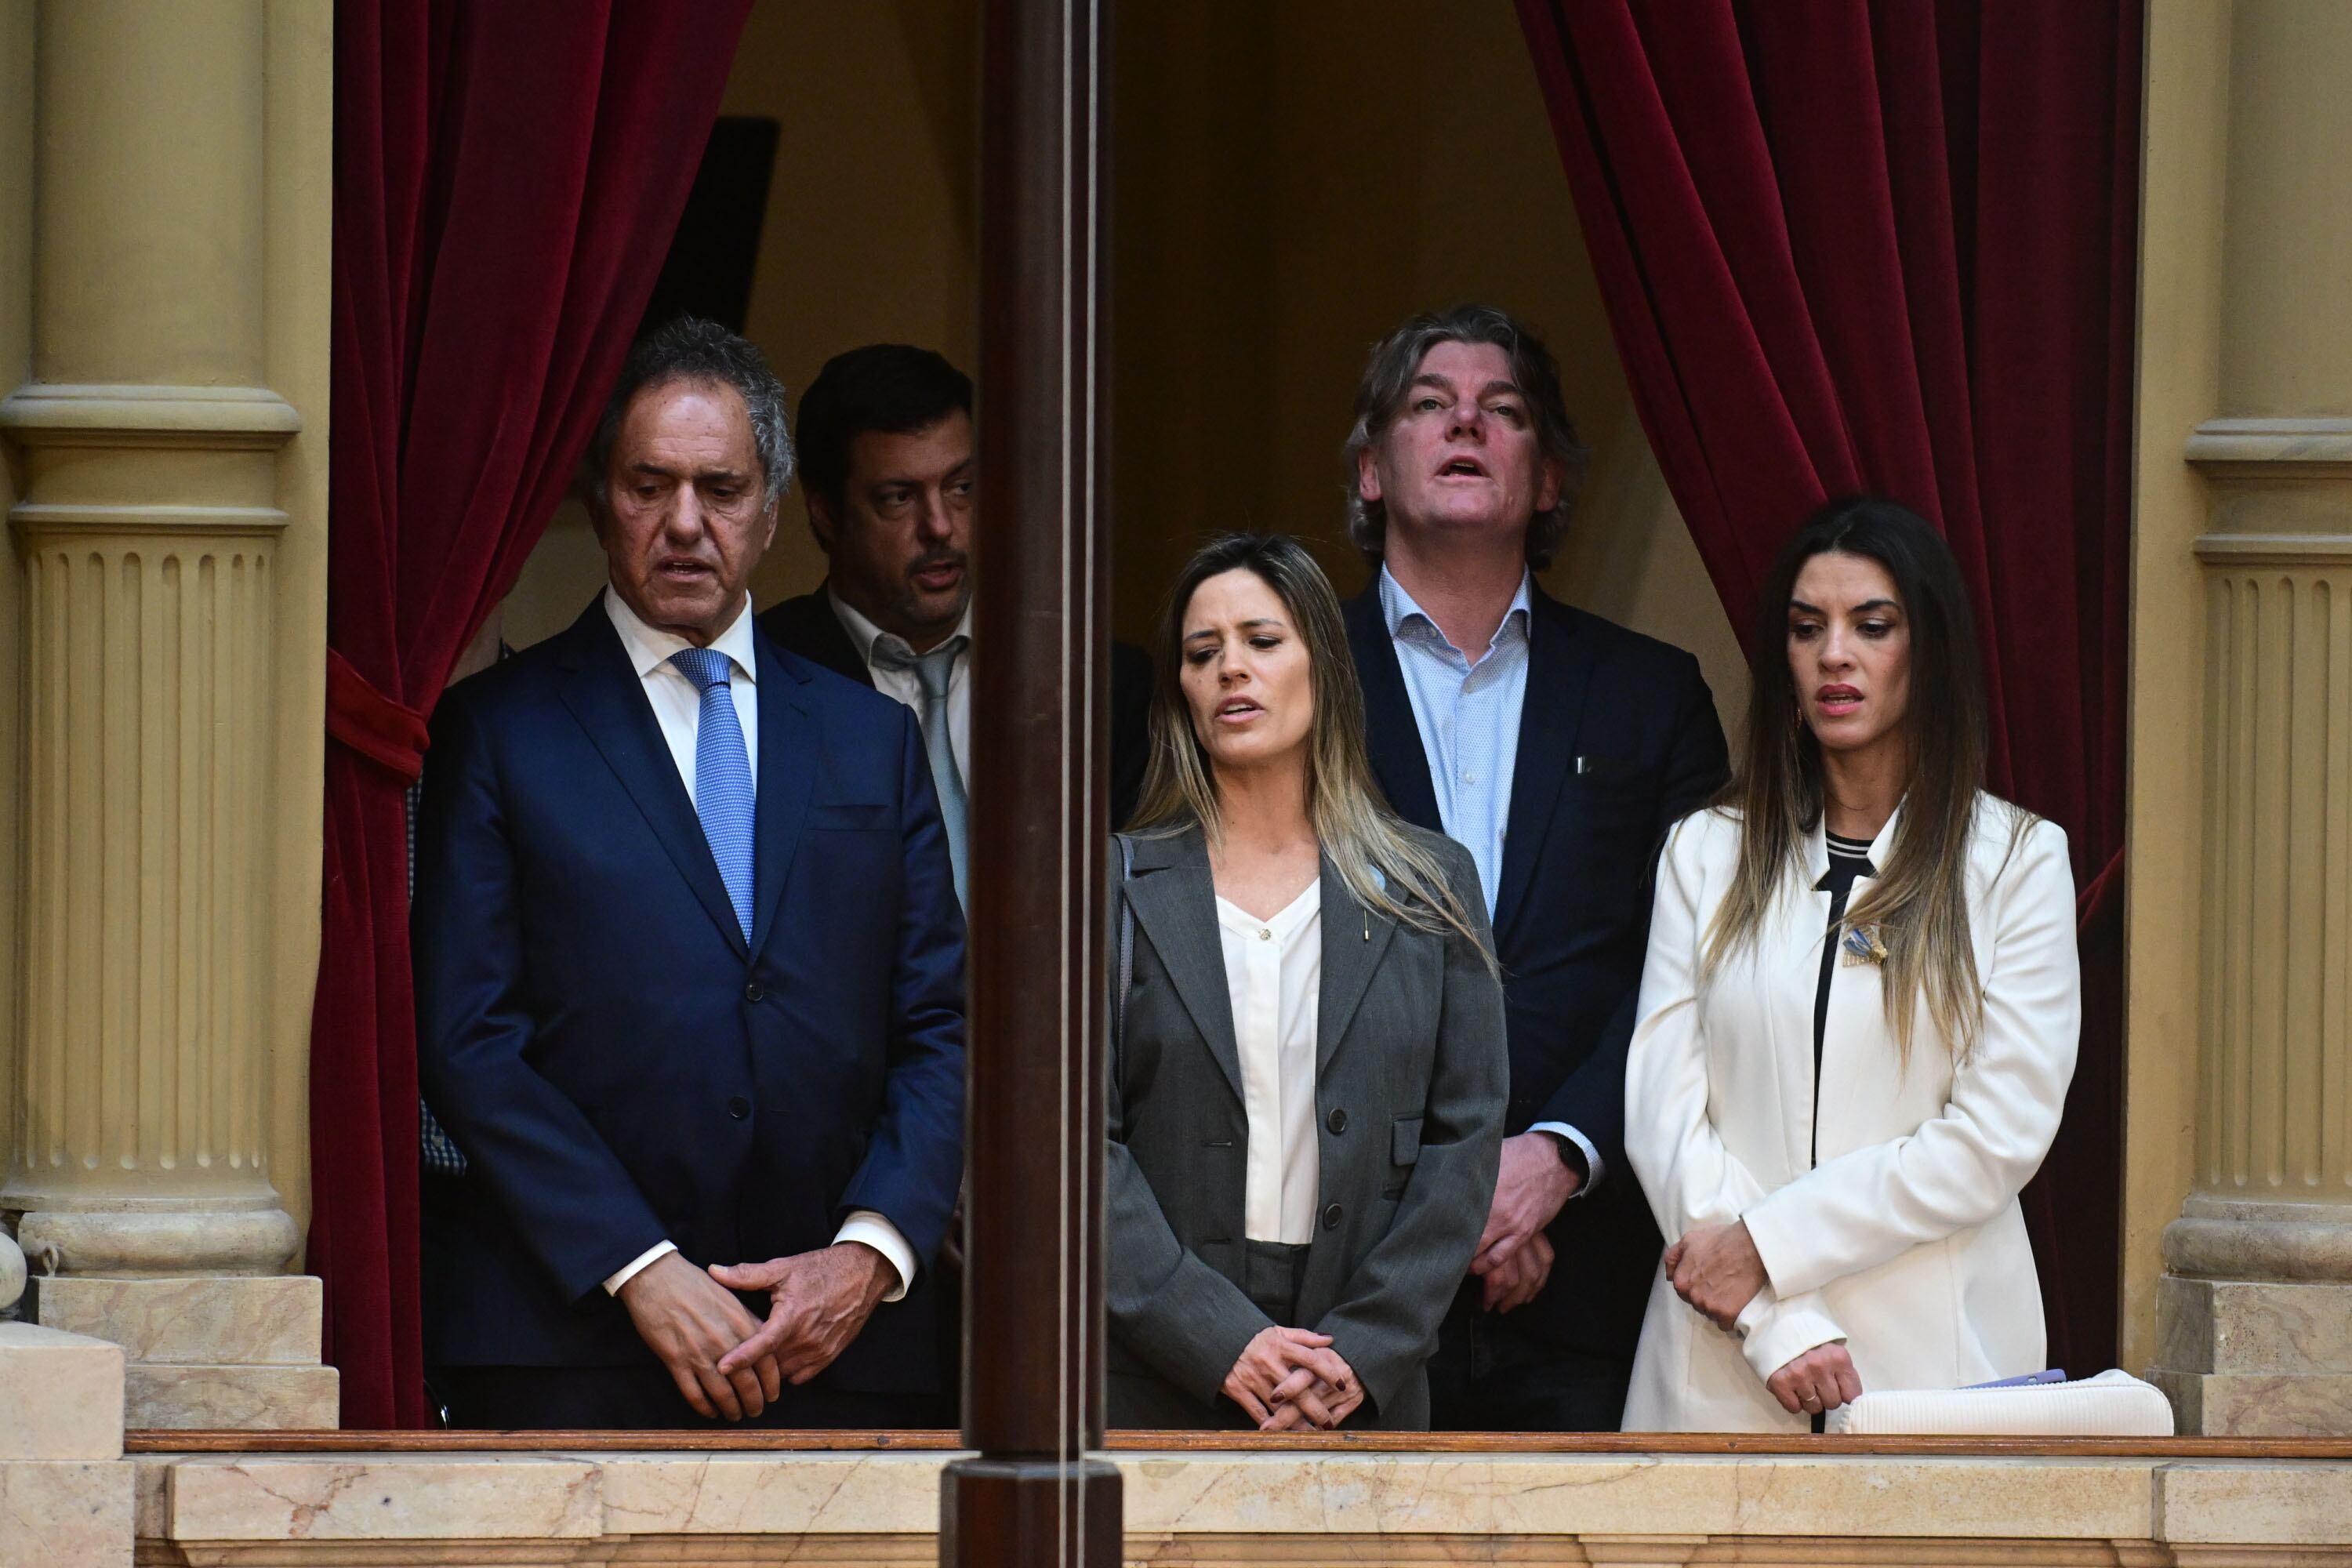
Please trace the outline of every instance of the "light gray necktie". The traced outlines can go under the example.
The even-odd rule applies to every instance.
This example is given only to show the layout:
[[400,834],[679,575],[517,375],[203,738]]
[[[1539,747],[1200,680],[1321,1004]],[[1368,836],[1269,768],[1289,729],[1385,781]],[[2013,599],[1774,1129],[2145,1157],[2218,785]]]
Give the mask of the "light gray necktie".
[[922,732],[949,843],[955,889],[960,904],[965,903],[968,805],[965,787],[954,756],[950,731],[949,692],[955,660],[969,644],[969,637],[958,634],[919,658],[901,639],[887,636],[877,639],[873,647],[872,662],[891,668],[913,670],[922,691]]

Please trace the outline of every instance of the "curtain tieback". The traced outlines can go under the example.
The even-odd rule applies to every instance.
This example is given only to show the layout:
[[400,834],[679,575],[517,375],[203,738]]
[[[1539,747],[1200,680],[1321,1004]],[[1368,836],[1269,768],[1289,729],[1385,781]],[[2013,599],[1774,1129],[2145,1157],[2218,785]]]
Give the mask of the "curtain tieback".
[[396,774],[405,785],[420,776],[430,733],[424,714],[386,696],[336,649],[328,649],[327,729],[331,737]]

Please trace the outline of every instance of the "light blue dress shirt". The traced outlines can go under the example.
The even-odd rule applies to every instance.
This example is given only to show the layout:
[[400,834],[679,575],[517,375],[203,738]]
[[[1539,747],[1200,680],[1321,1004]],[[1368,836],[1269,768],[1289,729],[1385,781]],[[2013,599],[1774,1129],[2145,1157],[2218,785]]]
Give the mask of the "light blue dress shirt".
[[[1486,648],[1475,664],[1452,643],[1383,564],[1377,587],[1424,752],[1444,832],[1470,850],[1491,919],[1496,910],[1529,664],[1531,578],[1527,573]],[[1573,1142],[1585,1156],[1590,1174],[1578,1195],[1599,1184],[1604,1165],[1591,1142],[1568,1123],[1538,1122],[1529,1130],[1557,1133]]]

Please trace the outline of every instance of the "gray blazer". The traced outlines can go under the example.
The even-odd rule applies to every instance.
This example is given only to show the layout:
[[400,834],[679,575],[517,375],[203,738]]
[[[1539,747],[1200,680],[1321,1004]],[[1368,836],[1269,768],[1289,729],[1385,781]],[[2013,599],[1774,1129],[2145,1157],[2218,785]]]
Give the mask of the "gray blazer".
[[[1469,941],[1403,927],[1360,906],[1327,858],[1323,866],[1317,1085],[1319,1177],[1318,1226],[1307,1258],[1296,1325],[1326,1333],[1363,1382],[1369,1397],[1349,1426],[1425,1430],[1430,1417],[1425,1363],[1483,1230],[1497,1174],[1509,1077],[1501,986]],[[1108,1097],[1109,1421],[1113,1426],[1192,1426],[1248,1425],[1219,1388],[1243,1349],[1269,1321],[1241,1289],[1247,1138],[1236,1040],[1203,837],[1196,827],[1172,837],[1135,838],[1133,873],[1120,889],[1138,922],[1123,1025],[1115,1040]],[[1444,866],[1450,884],[1485,937],[1487,917],[1469,853],[1441,835],[1406,829]]]

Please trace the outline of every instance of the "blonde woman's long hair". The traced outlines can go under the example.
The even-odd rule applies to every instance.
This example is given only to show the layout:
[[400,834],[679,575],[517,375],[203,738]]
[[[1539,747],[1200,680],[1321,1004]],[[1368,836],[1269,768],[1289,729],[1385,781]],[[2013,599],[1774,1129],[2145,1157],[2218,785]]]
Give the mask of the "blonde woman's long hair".
[[1888,500],[1858,496],[1828,502],[1806,520],[1782,551],[1764,584],[1753,632],[1746,748],[1738,770],[1712,805],[1736,813],[1741,826],[1738,870],[1708,932],[1701,969],[1710,974],[1734,952],[1752,948],[1775,902],[1811,880],[1803,863],[1805,843],[1824,812],[1821,746],[1802,719],[1787,658],[1789,604],[1804,563],[1825,552],[1873,560],[1892,578],[1909,624],[1908,771],[1898,828],[1880,873],[1845,913],[1842,931],[1874,927],[1886,953],[1883,965],[1885,1016],[1906,1065],[1920,1002],[1957,1062],[1966,1057],[1982,1023],[1982,999],[1967,902],[1970,835],[1979,809],[2007,815],[2012,851],[2034,818],[1983,792],[1988,741],[1987,704],[1968,596],[1957,562],[1939,531],[1916,514]]
[[1154,647],[1156,666],[1150,717],[1150,753],[1131,833],[1168,837],[1199,825],[1211,847],[1221,842],[1223,826],[1213,763],[1196,733],[1181,686],[1183,619],[1197,588],[1208,579],[1233,570],[1248,570],[1267,584],[1286,606],[1308,660],[1313,712],[1307,742],[1306,807],[1322,852],[1359,903],[1402,925],[1428,932],[1455,932],[1470,940],[1495,972],[1496,956],[1451,887],[1437,858],[1413,843],[1403,824],[1389,808],[1370,772],[1364,739],[1364,708],[1335,591],[1309,552],[1289,536],[1236,533],[1214,539],[1197,552],[1179,575],[1161,608]]

